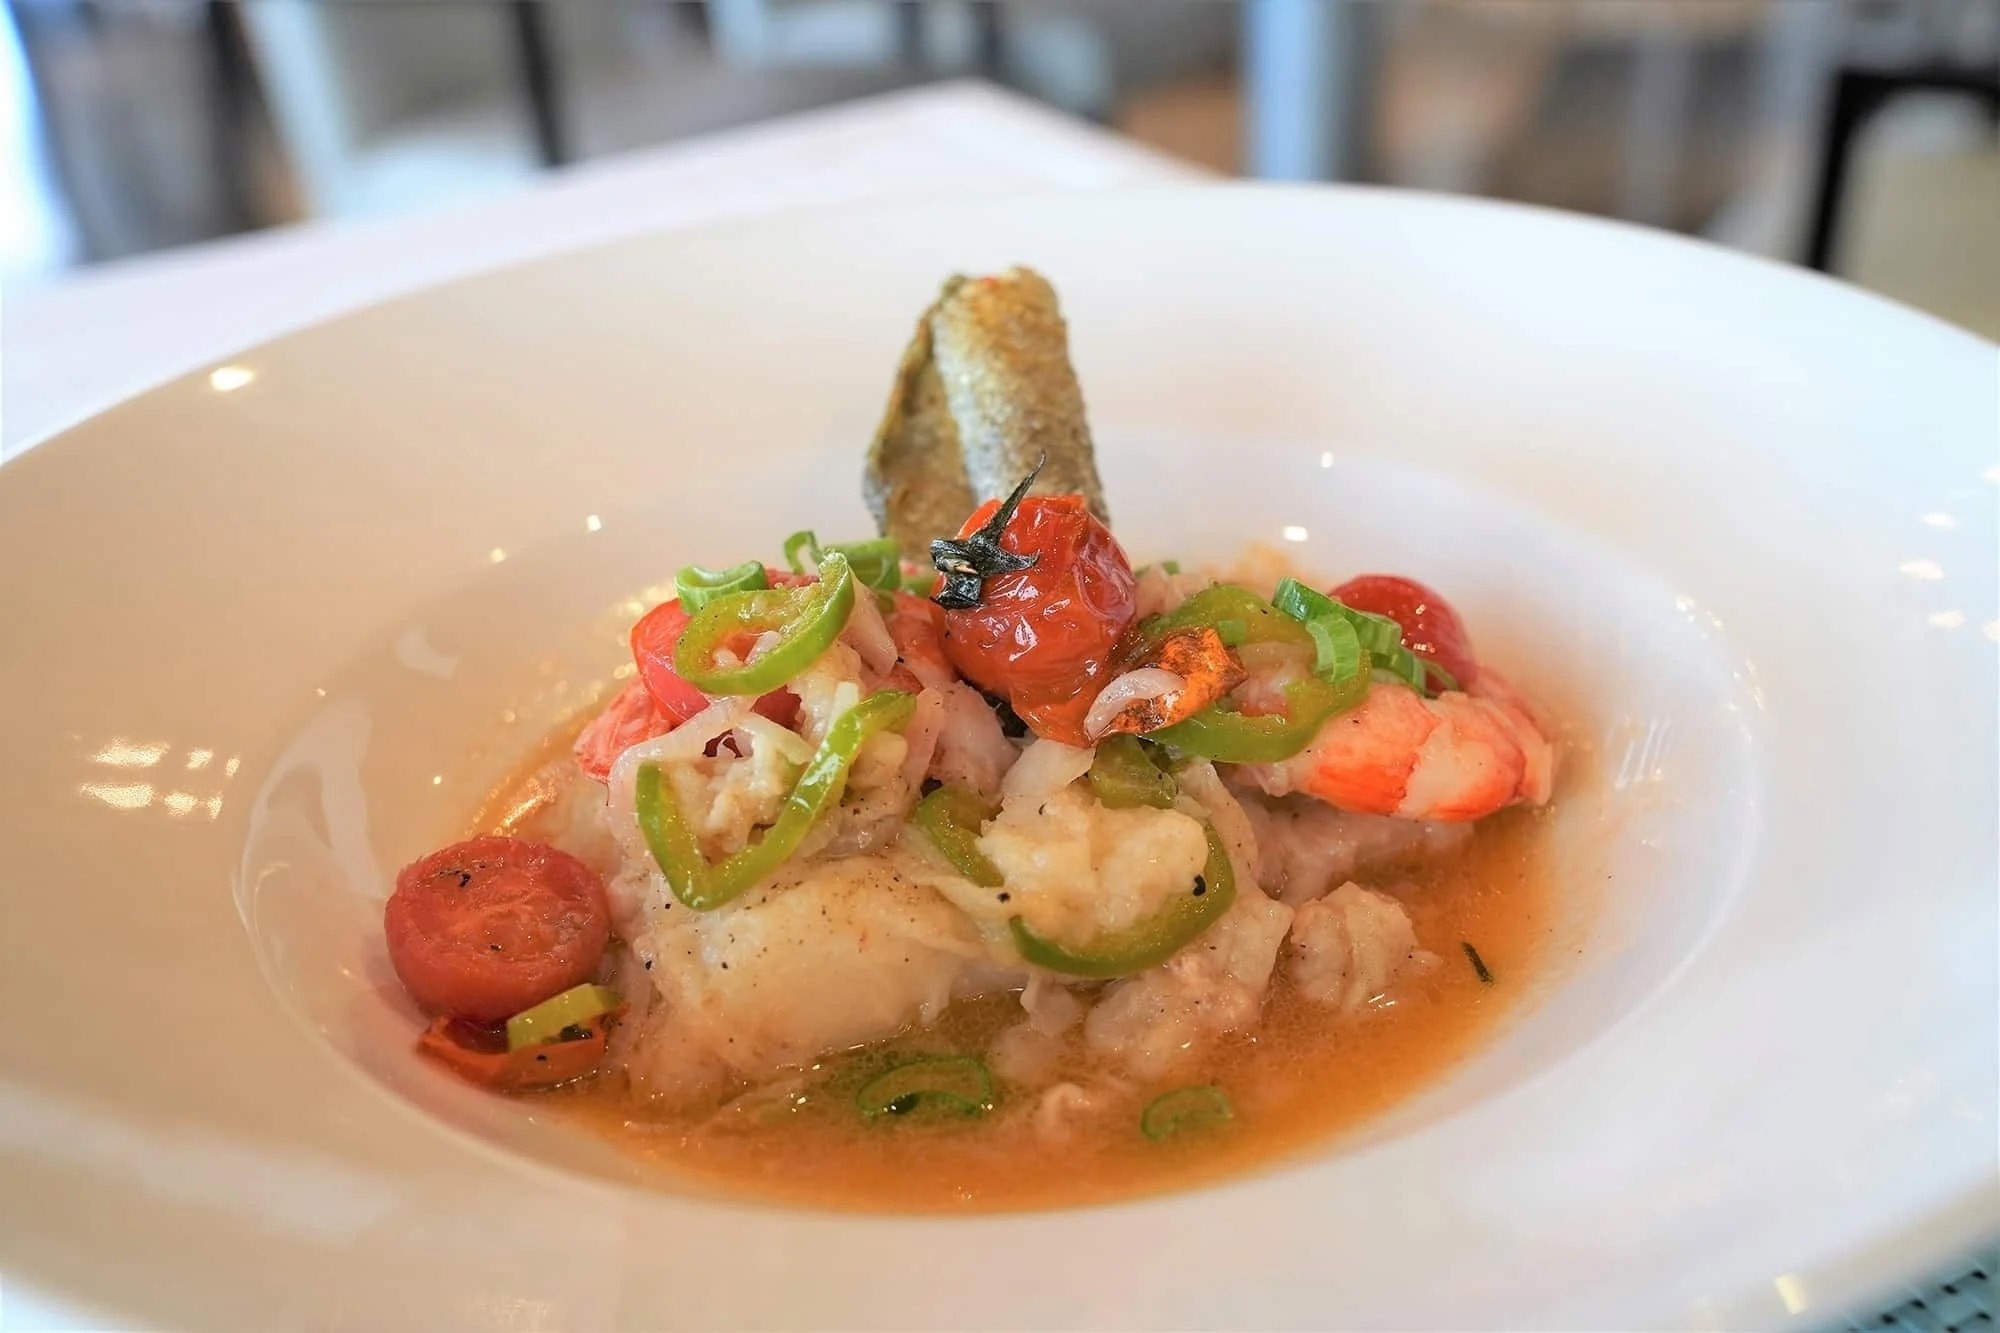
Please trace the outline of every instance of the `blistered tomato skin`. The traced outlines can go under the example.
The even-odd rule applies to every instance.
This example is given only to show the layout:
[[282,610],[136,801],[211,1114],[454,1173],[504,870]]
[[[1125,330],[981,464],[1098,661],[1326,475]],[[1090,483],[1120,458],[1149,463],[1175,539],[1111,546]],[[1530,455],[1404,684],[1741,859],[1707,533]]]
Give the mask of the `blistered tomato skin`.
[[[945,653],[959,673],[984,690],[1016,701],[1017,711],[1037,734],[1075,744],[1084,743],[1080,722],[1136,612],[1136,577],[1122,548],[1077,495],[1026,497],[1000,537],[1002,549],[1037,560],[1032,567],[986,579],[978,607],[945,611]],[[998,502],[987,502],[968,519],[960,535],[967,538],[994,514]]]
[[1403,628],[1405,644],[1419,657],[1435,661],[1453,676],[1460,688],[1469,688],[1478,676],[1478,663],[1462,620],[1448,602],[1434,590],[1414,580],[1390,575],[1361,575],[1334,588],[1328,594],[1351,608],[1392,618]]

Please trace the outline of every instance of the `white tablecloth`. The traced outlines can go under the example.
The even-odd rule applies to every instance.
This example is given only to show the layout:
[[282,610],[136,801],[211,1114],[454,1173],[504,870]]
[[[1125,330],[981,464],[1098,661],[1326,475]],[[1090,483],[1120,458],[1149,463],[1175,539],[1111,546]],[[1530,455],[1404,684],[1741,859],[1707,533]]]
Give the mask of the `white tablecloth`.
[[139,390],[291,329],[439,281],[554,252],[650,231],[864,199],[941,192],[1101,186],[1192,177],[1194,169],[990,86],[961,82],[929,87],[567,169],[536,185],[482,202],[382,221],[305,224],[97,267],[45,285],[9,288],[0,307],[0,459]]
[[[1193,177],[1195,170],[1002,91],[972,82],[925,88],[572,168],[525,189],[469,205],[367,224],[311,223],[108,265],[0,295],[0,460],[162,379],[225,359],[245,347],[317,320],[444,280],[541,255],[645,232],[858,200],[940,192],[1096,187]],[[0,1273],[0,1330],[98,1328],[100,1321]]]

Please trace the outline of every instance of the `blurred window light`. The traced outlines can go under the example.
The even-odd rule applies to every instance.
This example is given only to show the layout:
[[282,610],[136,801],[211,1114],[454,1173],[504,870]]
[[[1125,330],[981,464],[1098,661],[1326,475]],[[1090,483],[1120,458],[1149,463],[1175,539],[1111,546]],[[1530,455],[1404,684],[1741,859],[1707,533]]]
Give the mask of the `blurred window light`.
[[57,196],[44,151],[42,121],[13,6],[0,13],[0,271],[9,274],[44,271],[60,267],[71,260],[73,246],[68,224],[54,203]]

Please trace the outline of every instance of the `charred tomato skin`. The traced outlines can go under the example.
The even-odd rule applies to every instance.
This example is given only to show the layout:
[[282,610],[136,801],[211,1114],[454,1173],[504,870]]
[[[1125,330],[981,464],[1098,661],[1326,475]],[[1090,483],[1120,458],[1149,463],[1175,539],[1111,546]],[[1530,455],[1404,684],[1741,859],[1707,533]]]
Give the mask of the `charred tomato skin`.
[[[944,611],[944,649],[954,669],[981,689],[1007,698],[1036,734],[1074,744],[1083,744],[1082,720],[1137,613],[1137,583],[1130,561],[1111,533],[1078,495],[1027,496],[998,537],[1001,549],[1035,561],[1031,566],[985,579],[978,606]],[[1000,502],[988,501],[967,520],[960,535],[968,538],[994,516]]]

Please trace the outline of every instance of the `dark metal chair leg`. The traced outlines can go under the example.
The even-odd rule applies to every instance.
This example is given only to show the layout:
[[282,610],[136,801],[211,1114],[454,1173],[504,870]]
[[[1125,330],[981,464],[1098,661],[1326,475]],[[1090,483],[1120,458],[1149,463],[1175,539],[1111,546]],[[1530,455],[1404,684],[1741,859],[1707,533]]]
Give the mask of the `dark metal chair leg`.
[[570,159],[560,108],[560,93],[544,0],[509,0],[507,7],[512,26],[519,68],[538,155],[543,167],[559,167]]
[[1874,76],[1846,69],[1836,75],[1812,210],[1806,264],[1819,272],[1829,272],[1842,209],[1854,141],[1863,125],[1880,105],[1883,93],[1879,81]]
[[1808,267],[1829,273],[1845,202],[1847,180],[1855,141],[1872,116],[1893,97],[1912,91],[1944,91],[1975,97],[2000,123],[2000,73],[1934,64],[1900,71],[1841,69],[1835,78],[1812,213],[1806,260]]

